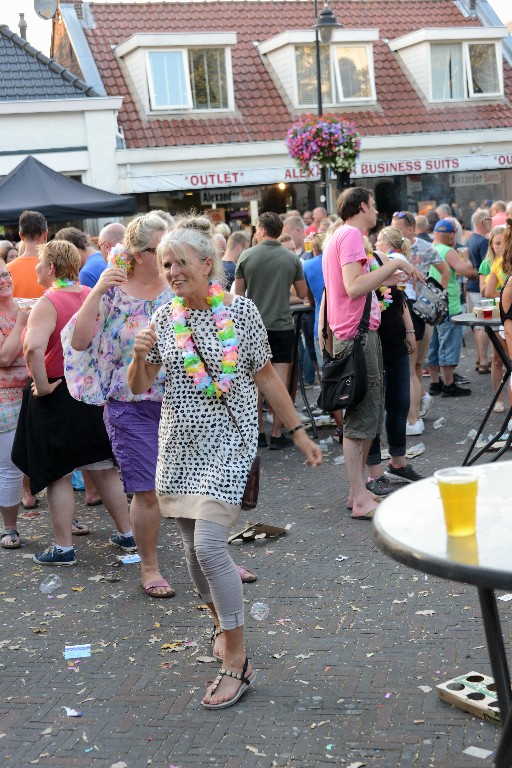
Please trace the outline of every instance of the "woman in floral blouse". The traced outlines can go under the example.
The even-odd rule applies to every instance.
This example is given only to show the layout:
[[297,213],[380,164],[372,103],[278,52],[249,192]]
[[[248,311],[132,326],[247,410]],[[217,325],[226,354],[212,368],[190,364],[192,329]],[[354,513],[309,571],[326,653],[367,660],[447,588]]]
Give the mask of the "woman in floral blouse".
[[104,420],[126,493],[134,493],[129,513],[134,536],[141,559],[142,587],[150,597],[166,598],[174,596],[174,591],[160,573],[156,549],[160,526],[160,514],[155,492],[155,473],[157,453],[157,435],[164,385],[164,372],[159,376],[148,391],[136,396],[131,393],[126,380],[127,367],[132,357],[134,339],[139,330],[146,328],[153,313],[172,298],[172,293],[159,271],[156,253],[160,240],[166,229],[166,224],[157,214],[149,213],[135,218],[128,226],[123,247],[116,246],[108,260],[111,265],[102,274],[78,313],[64,330],[62,336],[65,355],[65,374],[70,392],[77,399],[97,405],[105,404]]

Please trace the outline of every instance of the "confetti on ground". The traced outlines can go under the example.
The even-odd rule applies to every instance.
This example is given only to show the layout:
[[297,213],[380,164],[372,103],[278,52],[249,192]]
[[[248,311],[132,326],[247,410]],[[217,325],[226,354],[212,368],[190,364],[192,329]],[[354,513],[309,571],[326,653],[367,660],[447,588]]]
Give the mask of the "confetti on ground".
[[484,749],[477,747],[471,746],[463,750],[463,753],[468,755],[474,757],[485,759],[493,754],[492,751]]
[[61,706],[66,710],[66,715],[69,717],[79,717],[83,716],[83,712],[80,712],[72,708],[69,708],[65,706]]
[[266,756],[266,754],[261,752],[256,748],[252,746],[248,745],[246,745],[246,750],[258,756]]
[[497,598],[500,600],[506,602],[512,600],[512,594],[510,593],[508,594],[503,595]]
[[432,691],[432,687],[426,685],[422,685],[417,687],[425,693]]
[[416,615],[429,616],[434,615],[436,611],[432,610],[422,610],[416,612]]
[[141,559],[140,555],[136,554],[132,554],[130,555],[118,556],[117,559],[124,564],[131,564],[140,563]]

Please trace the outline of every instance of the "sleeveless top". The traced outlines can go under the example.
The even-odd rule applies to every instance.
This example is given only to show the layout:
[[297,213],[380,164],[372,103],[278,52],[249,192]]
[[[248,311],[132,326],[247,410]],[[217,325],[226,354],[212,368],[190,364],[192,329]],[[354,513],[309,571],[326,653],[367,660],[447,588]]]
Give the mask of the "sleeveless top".
[[507,311],[505,311],[502,305],[503,295],[504,290],[510,278],[510,275],[504,283],[502,291],[500,295],[499,304],[500,315],[502,324],[504,324],[505,320],[512,320],[512,302]]
[[57,313],[56,326],[49,339],[45,354],[45,366],[48,378],[56,378],[64,376],[64,368],[63,351],[61,341],[61,332],[64,327],[72,316],[79,310],[91,289],[85,286],[80,286],[81,291],[66,291],[61,289],[45,291],[44,295],[53,305]]

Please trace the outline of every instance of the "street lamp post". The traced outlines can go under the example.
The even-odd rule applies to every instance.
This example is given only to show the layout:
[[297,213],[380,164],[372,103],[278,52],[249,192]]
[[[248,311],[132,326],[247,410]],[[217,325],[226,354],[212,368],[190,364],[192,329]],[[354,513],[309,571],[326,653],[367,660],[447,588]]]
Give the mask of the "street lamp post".
[[[321,72],[321,54],[320,43],[328,44],[331,42],[333,33],[335,29],[341,26],[338,22],[333,12],[328,5],[328,0],[326,0],[322,11],[318,15],[318,0],[314,0],[314,7],[315,25],[314,23],[315,37],[316,71],[317,79],[317,101],[318,115],[321,116],[323,112]],[[320,168],[320,201],[327,209],[329,208],[327,194],[327,169],[323,164]]]

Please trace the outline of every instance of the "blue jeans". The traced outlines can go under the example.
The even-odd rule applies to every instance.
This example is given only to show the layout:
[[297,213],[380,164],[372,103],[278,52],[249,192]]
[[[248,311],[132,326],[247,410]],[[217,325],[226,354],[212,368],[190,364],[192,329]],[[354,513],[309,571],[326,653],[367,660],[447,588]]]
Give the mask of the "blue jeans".
[[463,329],[462,325],[456,325],[451,322],[451,317],[449,316],[439,325],[435,326],[429,348],[427,366],[457,366],[460,360],[460,356],[463,334]]
[[[384,363],[385,426],[390,456],[404,456],[406,451],[406,429],[407,417],[410,405],[410,371],[408,354],[395,358],[392,362]],[[367,465],[377,465],[381,463],[380,442],[380,437],[378,433],[371,445],[367,461]]]

